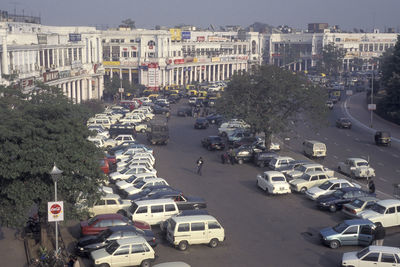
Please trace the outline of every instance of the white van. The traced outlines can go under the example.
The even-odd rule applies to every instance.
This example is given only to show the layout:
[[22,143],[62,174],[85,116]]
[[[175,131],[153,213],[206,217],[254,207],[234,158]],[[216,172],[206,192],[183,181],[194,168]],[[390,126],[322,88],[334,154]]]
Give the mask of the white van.
[[179,213],[178,207],[174,200],[170,199],[154,199],[150,200],[145,200],[133,201],[131,206],[128,210],[129,214],[133,221],[137,220],[146,222],[151,225],[159,224],[164,221]]
[[303,142],[303,149],[304,153],[307,157],[314,158],[322,158],[326,157],[327,150],[325,144],[321,142],[313,140],[307,140]]
[[109,118],[90,118],[87,122],[87,126],[100,125],[107,129],[109,129],[112,124]]
[[225,235],[224,228],[220,224],[213,216],[207,215],[193,215],[191,216],[175,216],[171,218],[167,228],[167,240],[173,245],[178,247],[182,251],[187,249],[188,245],[195,244],[207,244],[213,248],[217,247],[219,243],[225,241]]

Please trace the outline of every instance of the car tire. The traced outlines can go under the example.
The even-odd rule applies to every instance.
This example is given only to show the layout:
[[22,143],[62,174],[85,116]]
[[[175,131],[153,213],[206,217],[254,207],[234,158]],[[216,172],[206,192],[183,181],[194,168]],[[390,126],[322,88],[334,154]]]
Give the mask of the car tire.
[[122,210],[120,210],[116,213],[122,215],[126,217],[127,217],[127,215],[126,211]]
[[110,265],[106,263],[104,263],[99,266],[100,267],[110,267]]
[[340,247],[340,242],[337,240],[333,240],[329,242],[329,247],[333,249],[336,249]]
[[149,117],[145,117],[147,118],[144,120],[149,121],[150,121],[150,118]]
[[188,242],[186,241],[181,241],[178,245],[179,250],[183,251],[187,250],[188,246]]
[[238,164],[243,164],[243,159],[239,159],[237,160]]
[[341,172],[341,168],[342,167],[338,166],[338,172],[341,173],[342,171]]
[[374,224],[378,227],[382,226],[382,223],[378,222]]
[[150,260],[146,259],[147,260],[143,260],[140,266],[143,267],[150,267],[151,265],[151,264]]
[[335,204],[333,204],[329,206],[329,211],[332,212],[332,213],[337,211],[337,208]]
[[216,248],[218,246],[219,242],[217,238],[214,238],[210,240],[209,245],[211,248]]
[[215,120],[211,120],[211,124],[215,124]]
[[141,133],[145,133],[147,131],[145,129],[141,129],[140,131]]
[[300,193],[305,194],[307,190],[307,188],[306,187],[302,187],[300,190]]

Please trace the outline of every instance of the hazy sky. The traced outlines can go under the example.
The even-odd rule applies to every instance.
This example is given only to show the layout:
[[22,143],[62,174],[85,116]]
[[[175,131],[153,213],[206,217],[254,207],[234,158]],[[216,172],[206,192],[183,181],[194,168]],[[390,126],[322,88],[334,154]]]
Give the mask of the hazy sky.
[[308,22],[326,22],[330,25],[338,25],[343,29],[351,30],[355,28],[361,28],[370,31],[374,26],[382,30],[386,27],[400,28],[400,0],[240,0],[140,0],[30,0],[1,0],[0,9],[13,13],[15,8],[19,14],[35,15],[41,15],[43,25],[100,25],[117,26],[123,19],[130,18],[134,20],[138,28],[152,28],[156,25],[173,26],[180,23],[205,27],[211,25],[238,25],[247,26],[257,21],[276,26],[284,24],[294,27],[305,29]]

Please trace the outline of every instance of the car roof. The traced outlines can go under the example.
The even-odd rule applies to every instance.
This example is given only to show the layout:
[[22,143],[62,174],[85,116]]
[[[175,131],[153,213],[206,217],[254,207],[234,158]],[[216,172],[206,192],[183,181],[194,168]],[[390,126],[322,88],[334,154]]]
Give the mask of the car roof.
[[273,158],[280,160],[286,159],[295,160],[293,158],[286,156],[281,156],[277,155],[279,156]]
[[374,223],[367,219],[352,219],[351,220],[347,220],[343,221],[348,225],[350,226],[351,225],[355,225],[368,224],[372,224]]
[[124,216],[120,214],[116,213],[111,213],[109,214],[100,214],[93,217],[95,217],[99,219],[104,219],[119,218],[123,218]]
[[381,200],[376,203],[380,205],[382,206],[387,207],[394,205],[400,205],[400,200],[394,199],[384,199],[386,200]]
[[313,171],[305,173],[305,175],[314,176],[315,175],[326,174],[326,172],[324,171]]
[[131,225],[120,225],[116,226],[112,226],[107,228],[113,232],[122,231],[135,231],[138,229],[135,226]]
[[323,142],[315,140],[306,140],[303,142],[308,142],[314,144],[318,143],[325,144]]
[[118,244],[122,246],[122,245],[126,245],[134,243],[147,243],[147,241],[143,238],[145,237],[139,236],[134,236],[136,237],[131,237],[123,239],[119,239],[117,240]]
[[152,177],[148,178],[146,178],[145,177],[144,182],[148,183],[146,182],[152,182],[165,181],[166,183],[166,180],[162,178],[158,177]]
[[178,223],[186,222],[190,222],[194,220],[211,220],[215,221],[216,219],[216,218],[210,215],[190,215],[188,216],[176,216],[172,217],[173,220]]
[[134,201],[138,206],[143,205],[161,204],[168,204],[175,203],[175,201],[171,199],[165,198],[161,199],[156,199],[142,200]]
[[353,184],[351,182],[346,179],[342,179],[334,178],[329,180],[333,183],[340,183],[347,182]]
[[363,191],[359,188],[355,187],[347,187],[343,188],[337,189],[342,191],[344,192],[355,191],[359,191],[357,190]]
[[366,162],[368,161],[362,158],[348,158],[348,160],[358,161],[362,161]]
[[388,253],[399,254],[400,252],[400,248],[395,247],[381,246],[369,246],[369,250],[372,251]]
[[278,171],[266,171],[263,173],[269,176],[281,176],[285,177],[284,174]]
[[311,167],[309,168],[314,167],[323,167],[323,165],[316,163],[309,163],[301,165],[305,167]]
[[101,197],[102,199],[111,198],[119,198],[121,197],[117,194],[112,194],[108,193]]
[[375,197],[369,196],[365,196],[367,197],[363,197],[355,198],[362,201],[379,201],[379,199]]

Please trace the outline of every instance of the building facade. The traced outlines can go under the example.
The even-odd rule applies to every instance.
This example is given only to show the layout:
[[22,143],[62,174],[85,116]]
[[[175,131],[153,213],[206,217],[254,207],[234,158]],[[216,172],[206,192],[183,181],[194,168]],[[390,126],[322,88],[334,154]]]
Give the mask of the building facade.
[[103,92],[103,77],[101,35],[94,27],[55,27],[38,24],[19,22],[0,22],[0,58],[1,62],[0,71],[0,84],[9,85],[11,82],[11,77],[16,77],[17,84],[25,90],[30,90],[34,88],[35,81],[39,81],[52,86],[56,86],[62,89],[65,95],[76,103],[91,99],[101,99]]

